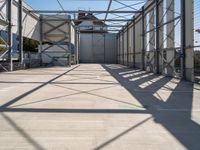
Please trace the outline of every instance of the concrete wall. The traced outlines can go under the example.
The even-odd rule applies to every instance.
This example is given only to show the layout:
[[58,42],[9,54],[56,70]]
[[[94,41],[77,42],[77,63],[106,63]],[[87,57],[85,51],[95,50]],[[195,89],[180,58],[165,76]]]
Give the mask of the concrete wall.
[[116,34],[111,34],[107,33],[103,34],[97,33],[90,34],[92,33],[81,33],[80,36],[80,48],[79,61],[82,63],[116,63],[117,58],[116,49]]

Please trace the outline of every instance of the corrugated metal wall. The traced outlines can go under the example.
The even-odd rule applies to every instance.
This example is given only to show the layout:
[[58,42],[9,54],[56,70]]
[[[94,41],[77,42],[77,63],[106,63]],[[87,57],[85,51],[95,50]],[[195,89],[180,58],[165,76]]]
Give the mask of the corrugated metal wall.
[[102,33],[81,33],[80,36],[80,42],[79,59],[80,63],[116,63],[117,58],[116,57],[116,34]]

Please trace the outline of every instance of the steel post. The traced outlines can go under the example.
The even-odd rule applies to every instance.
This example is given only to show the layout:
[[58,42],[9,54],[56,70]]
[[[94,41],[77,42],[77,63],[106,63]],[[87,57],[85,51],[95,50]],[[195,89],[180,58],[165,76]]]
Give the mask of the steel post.
[[135,15],[133,18],[133,67],[135,68],[136,67],[135,64]]
[[160,43],[159,37],[160,33],[159,35],[159,0],[155,0],[156,10],[155,14],[156,16],[156,43],[155,41],[156,45],[155,58],[156,70],[155,70],[158,75],[160,73],[159,68],[159,44],[160,46],[159,41]]
[[22,15],[23,9],[23,5],[22,0],[19,0],[18,3],[19,4],[18,7],[18,33],[19,31],[18,35],[19,43],[20,60],[22,67],[24,65],[24,61],[23,50],[23,37],[22,33],[23,25]]
[[142,8],[142,70],[145,70],[145,20],[144,9],[144,5]]
[[12,0],[8,0],[7,3],[7,13],[8,25],[7,29],[8,27],[8,42],[9,58],[9,62],[10,66],[9,70],[12,71],[13,71],[13,42],[12,27],[12,2],[13,2]]

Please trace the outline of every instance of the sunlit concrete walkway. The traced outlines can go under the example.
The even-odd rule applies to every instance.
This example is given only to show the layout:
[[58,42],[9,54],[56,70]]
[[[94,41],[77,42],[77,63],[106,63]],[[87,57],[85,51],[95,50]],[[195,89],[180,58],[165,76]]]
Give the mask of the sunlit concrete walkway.
[[11,73],[0,73],[0,150],[13,149],[28,150],[32,149],[43,150],[47,149],[56,150],[98,150],[102,149],[109,150],[172,150],[182,150],[186,149],[193,150],[200,150],[200,86],[188,82],[156,75],[138,70],[129,69],[119,65],[82,64],[79,66],[74,66],[70,68],[64,68],[58,67],[16,71]]

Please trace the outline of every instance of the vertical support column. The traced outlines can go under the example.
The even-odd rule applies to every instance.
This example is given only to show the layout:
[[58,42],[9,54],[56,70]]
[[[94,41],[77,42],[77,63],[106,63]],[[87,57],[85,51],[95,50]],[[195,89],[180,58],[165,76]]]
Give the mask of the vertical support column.
[[38,50],[40,62],[40,66],[42,66],[42,57],[43,47],[42,42],[43,44],[43,17],[41,14],[40,17],[39,21],[40,27],[40,31],[39,32],[40,36],[39,47],[39,52]]
[[77,55],[77,64],[79,64],[80,52],[80,33],[78,29],[77,28],[78,38],[78,42]]
[[9,70],[12,71],[13,71],[13,43],[12,28],[12,2],[13,2],[12,0],[8,0],[7,3],[7,11],[8,27],[8,42],[9,58],[10,67]]
[[128,23],[127,26],[127,66],[129,66],[129,32]]
[[119,63],[120,65],[122,60],[121,59],[121,54],[122,56],[121,51],[121,44],[122,46],[121,41],[121,32],[119,32]]
[[119,38],[119,34],[117,34],[116,39],[117,47],[116,45],[117,53],[117,57],[116,62],[118,65],[119,61],[119,47],[120,43]]
[[72,34],[71,29],[71,22],[68,23],[69,27],[69,41],[68,46],[70,54],[69,55],[68,59],[69,67],[71,67],[71,56],[72,52],[71,41],[71,32]]
[[[161,47],[163,40],[163,27],[160,27],[160,24],[162,24],[161,22],[163,14],[163,5],[162,7],[163,1],[157,0],[155,0],[156,4],[156,48],[155,57],[156,71],[154,71],[158,74],[160,73],[162,68],[160,68],[164,65],[160,66],[162,65],[159,65],[163,63],[163,61],[164,60],[160,59],[160,49],[161,50],[163,46]],[[162,55],[161,57],[162,58]]]
[[23,49],[23,40],[22,31],[23,27],[22,23],[23,23],[22,19],[23,5],[22,0],[19,0],[18,3],[19,4],[18,7],[18,30],[19,34],[18,32],[19,45],[20,57],[21,66],[23,66],[24,62]]
[[124,50],[124,27],[122,30],[122,56],[123,60],[122,58],[122,64],[125,65],[124,55],[125,57]]
[[75,54],[75,64],[77,64],[77,31],[75,27],[74,26],[74,31],[75,45],[75,50],[74,48],[75,52],[74,51]]
[[133,18],[133,68],[135,68],[135,15]]
[[119,53],[118,51],[119,58],[118,63],[121,64],[121,33],[120,32],[122,31],[119,31]]
[[104,65],[106,62],[106,38],[105,40],[106,36],[104,32],[103,36],[104,38]]
[[[174,21],[168,24],[167,25],[167,33],[166,33],[168,37],[167,38],[167,48],[169,48],[172,50],[168,50],[166,53],[167,57],[166,60],[167,58],[167,63],[171,63],[166,65],[168,66],[164,69],[166,69],[165,74],[169,76],[173,76],[174,69],[175,67],[175,63],[174,59],[175,55],[175,50],[173,48],[175,47],[174,40],[175,40],[174,37],[175,36],[174,31],[175,31],[174,28]],[[167,8],[167,22],[169,22],[174,19],[174,0],[167,0],[166,6]]]
[[182,78],[185,79],[186,79],[186,75],[185,66],[186,68],[185,63],[185,54],[186,40],[185,29],[186,29],[185,25],[186,27],[185,14],[185,9],[186,5],[185,2],[186,4],[185,0],[181,0],[181,68]]
[[194,79],[194,58],[193,41],[194,38],[193,33],[193,25],[194,27],[193,20],[193,0],[187,1],[189,0],[181,0],[181,50],[182,56],[181,60],[182,70],[182,78],[191,81],[195,80]]
[[156,46],[155,55],[155,60],[154,58],[155,62],[155,66],[156,68],[155,73],[159,74],[159,0],[155,0],[156,9],[155,14],[156,12],[155,16],[156,14],[156,41],[155,42]]
[[153,29],[155,28],[154,25],[155,21],[154,20],[154,16],[155,12],[154,14],[154,8],[150,13],[150,19],[149,30],[151,31],[150,34],[150,50],[156,49],[155,48],[155,33]]
[[115,56],[116,58],[114,63],[118,64],[118,43],[119,45],[118,40],[118,33],[115,37],[115,44],[116,42],[115,47],[115,53],[116,51]]
[[[154,27],[155,21],[155,16],[154,18],[155,12],[153,8],[152,11],[150,13],[150,22],[149,26],[150,26],[149,28],[151,32],[149,33],[150,35],[150,40],[149,38],[150,42],[149,40],[150,44],[150,50],[149,54],[150,66],[150,71],[156,71],[154,70],[154,66],[155,66],[153,61],[155,60],[154,55],[155,53],[154,54],[155,46],[155,29],[154,31],[155,25]],[[154,59],[152,59],[153,57]]]
[[120,57],[119,59],[120,55],[120,34],[118,32],[117,37],[117,64],[119,64],[119,61]]
[[163,7],[164,2],[163,0],[159,0],[159,17],[158,22],[159,20],[159,26],[158,24],[159,28],[159,50],[158,48],[159,52],[159,73],[163,73],[164,67],[164,59],[163,54],[164,50],[163,52],[164,42],[163,44],[164,40],[164,36],[163,38],[164,33],[163,22],[164,24],[163,20],[164,21],[163,19],[164,15],[164,9],[163,11],[164,5]]
[[144,5],[142,8],[142,70],[145,70],[145,20],[144,9]]

